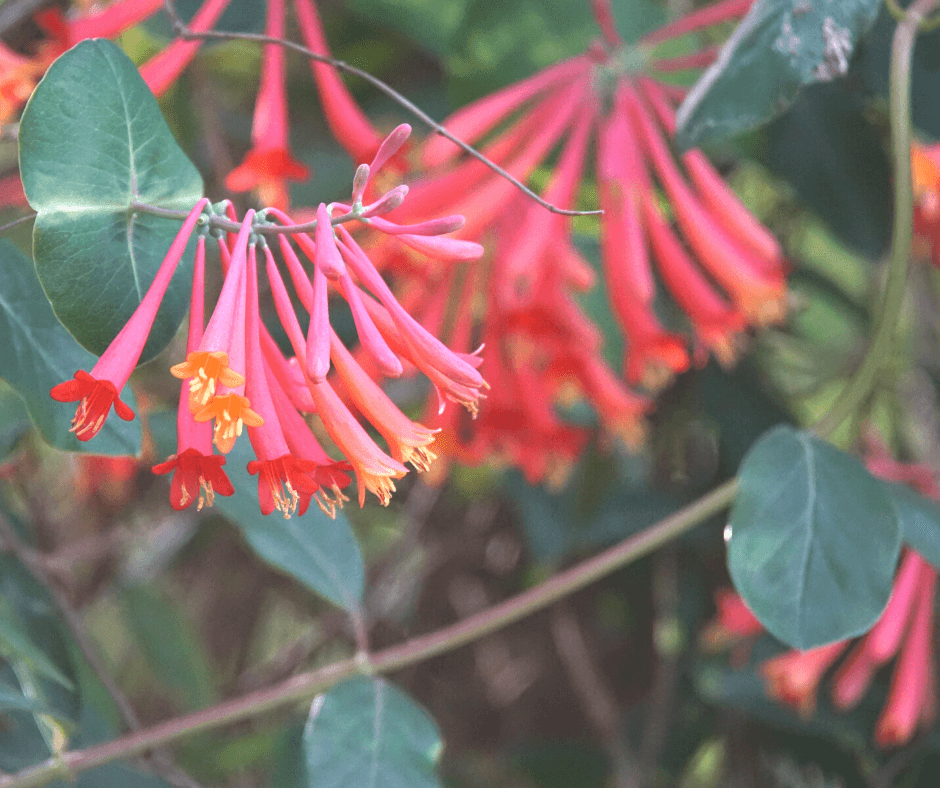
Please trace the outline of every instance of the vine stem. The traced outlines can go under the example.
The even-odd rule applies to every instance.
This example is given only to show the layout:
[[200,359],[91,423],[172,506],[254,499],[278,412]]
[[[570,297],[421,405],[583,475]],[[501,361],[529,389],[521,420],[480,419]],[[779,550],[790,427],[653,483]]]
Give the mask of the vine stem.
[[913,198],[911,168],[912,125],[911,116],[911,74],[914,46],[919,29],[924,19],[940,4],[940,0],[916,0],[907,10],[894,32],[890,65],[890,123],[894,164],[894,223],[887,278],[872,340],[863,360],[836,400],[814,426],[816,432],[826,438],[861,406],[874,390],[879,376],[891,356],[896,327],[905,299],[913,235]]
[[433,130],[459,147],[465,152],[511,183],[530,198],[552,213],[568,216],[602,215],[602,210],[585,211],[562,209],[542,199],[539,195],[472,146],[456,137],[403,95],[382,80],[369,73],[338,59],[321,55],[296,42],[286,39],[259,34],[213,31],[191,31],[175,11],[174,0],[164,0],[164,9],[177,36],[185,40],[238,40],[263,44],[274,44],[297,52],[311,60],[327,64],[339,71],[362,79],[379,90]]
[[358,675],[386,674],[451,651],[505,627],[555,602],[648,554],[725,509],[733,502],[738,490],[738,480],[733,478],[686,507],[609,549],[558,574],[541,584],[480,613],[430,634],[418,637],[371,655],[361,654],[291,678],[274,686],[236,698],[93,747],[61,753],[15,774],[0,777],[0,788],[37,788],[57,779],[68,779],[80,772],[123,758],[132,757],[185,737],[253,717],[296,702],[309,700],[345,679]]

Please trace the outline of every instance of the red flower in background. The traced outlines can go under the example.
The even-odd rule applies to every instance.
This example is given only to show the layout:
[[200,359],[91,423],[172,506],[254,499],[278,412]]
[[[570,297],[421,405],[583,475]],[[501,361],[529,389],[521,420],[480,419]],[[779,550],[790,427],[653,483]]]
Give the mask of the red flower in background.
[[921,256],[930,258],[934,266],[940,266],[940,143],[927,146],[914,143],[911,150],[912,182],[914,197],[914,217],[915,251],[920,250]]
[[[488,349],[483,371],[494,387],[475,425],[453,413],[433,422],[443,430],[442,442],[460,459],[502,458],[523,468],[532,482],[548,478],[575,459],[588,434],[561,421],[555,406],[581,397],[593,405],[604,429],[634,444],[643,436],[643,415],[652,404],[647,397],[693,364],[701,365],[713,354],[723,365],[735,361],[746,330],[782,320],[786,307],[785,265],[777,241],[739,201],[699,150],[676,156],[668,143],[675,130],[675,105],[684,91],[658,80],[663,73],[705,65],[716,56],[712,46],[677,60],[656,57],[660,42],[746,13],[750,1],[726,0],[649,34],[630,50],[617,35],[606,2],[594,3],[604,38],[584,54],[562,62],[465,107],[444,122],[449,130],[524,182],[560,148],[544,198],[566,209],[577,204],[590,150],[595,150],[603,268],[612,309],[626,342],[622,380],[603,360],[600,333],[577,304],[577,293],[593,286],[594,272],[572,240],[568,218],[547,212],[476,160],[461,160],[459,148],[442,136],[428,139],[421,156],[434,173],[412,184],[407,203],[389,216],[403,223],[416,222],[430,209],[467,216],[458,238],[488,243],[490,252],[480,263],[439,268],[387,245],[376,252],[379,262],[397,274],[409,309],[432,332],[450,331],[451,343],[469,352],[481,341]],[[668,294],[689,322],[685,331],[665,328],[655,302]],[[641,61],[643,74],[622,64]]]

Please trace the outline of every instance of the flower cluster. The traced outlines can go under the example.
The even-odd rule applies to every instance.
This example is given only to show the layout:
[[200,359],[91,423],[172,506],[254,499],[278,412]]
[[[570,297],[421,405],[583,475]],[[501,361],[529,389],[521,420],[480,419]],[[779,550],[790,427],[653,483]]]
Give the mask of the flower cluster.
[[[742,15],[751,3],[747,0],[726,0],[668,25],[629,47],[617,36],[607,3],[600,0],[594,6],[605,38],[582,55],[566,60],[460,110],[443,123],[459,138],[474,145],[513,176],[525,182],[559,151],[543,198],[566,209],[577,204],[589,154],[595,150],[594,173],[602,216],[600,242],[609,301],[625,340],[624,381],[603,360],[599,330],[578,306],[575,295],[593,284],[594,272],[571,237],[568,218],[545,210],[477,161],[459,159],[460,149],[444,137],[432,137],[422,149],[423,162],[433,173],[412,185],[408,203],[391,215],[403,221],[415,221],[432,208],[467,216],[460,238],[487,242],[491,253],[482,262],[460,268],[431,268],[387,244],[373,258],[400,275],[403,298],[427,327],[449,327],[453,344],[467,351],[480,340],[488,350],[483,372],[494,388],[478,421],[471,425],[452,414],[439,423],[453,455],[466,461],[496,455],[522,467],[531,481],[549,479],[579,453],[586,432],[560,420],[555,407],[579,397],[591,402],[606,430],[636,443],[650,396],[693,363],[700,365],[712,354],[724,365],[736,360],[745,330],[780,321],[786,312],[785,266],[778,243],[738,199],[698,149],[676,156],[669,143],[675,129],[675,105],[684,91],[659,80],[664,73],[703,66],[716,56],[712,46],[683,58],[657,58],[657,46],[668,39]],[[665,295],[678,306],[688,322],[684,331],[665,327],[657,311]]]
[[[350,469],[357,478],[360,506],[368,489],[387,505],[396,480],[406,474],[405,462],[425,471],[435,456],[430,449],[436,432],[408,419],[363,369],[330,327],[328,298],[331,287],[349,304],[363,352],[388,378],[402,374],[405,363],[426,373],[442,396],[474,411],[486,385],[478,369],[480,357],[450,351],[404,310],[343,223],[354,218],[406,243],[432,247],[443,256],[469,259],[483,254],[479,244],[441,237],[463,224],[461,217],[451,217],[404,227],[379,217],[402,202],[408,189],[398,186],[367,206],[361,200],[373,176],[401,147],[411,131],[406,124],[395,129],[378,149],[371,163],[359,167],[350,202],[318,206],[314,238],[301,231],[267,232],[278,224],[293,226],[290,216],[275,208],[259,213],[249,210],[234,233],[219,233],[217,240],[224,278],[219,298],[204,326],[204,289],[206,246],[213,211],[204,198],[192,209],[137,310],[90,372],[80,371],[50,391],[55,400],[79,403],[71,429],[81,441],[96,436],[113,406],[120,419],[133,419],[134,413],[118,396],[138,361],[164,295],[189,239],[198,226],[186,360],[172,366],[171,373],[184,381],[178,406],[178,453],[153,469],[158,473],[173,473],[170,499],[175,508],[212,503],[215,494],[231,495],[234,490],[222,467],[236,440],[246,431],[257,459],[248,464],[248,472],[258,475],[261,511],[305,512],[312,498],[329,515],[342,505]],[[258,272],[263,264],[278,316],[295,354],[286,358],[259,317]],[[305,334],[268,239],[274,239],[295,291],[310,320]],[[315,414],[345,460],[331,460],[308,426],[303,414]],[[357,419],[347,402],[384,437],[390,453],[383,451]],[[230,204],[224,209],[230,221],[236,219]]]
[[[875,626],[852,646],[849,641],[840,641],[806,651],[790,651],[764,662],[760,669],[770,696],[794,708],[803,716],[811,716],[815,709],[819,687],[824,676],[843,655],[847,655],[832,675],[831,698],[836,709],[848,710],[856,706],[868,691],[877,672],[894,658],[895,663],[887,699],[875,729],[875,742],[882,748],[908,743],[918,728],[930,723],[936,715],[934,606],[938,571],[913,550],[906,550],[902,556],[889,603]],[[928,466],[899,464],[879,444],[871,443],[867,463],[869,470],[878,477],[910,485],[929,498],[940,499],[940,490]],[[717,622],[708,629],[710,645],[720,645],[761,632],[762,627],[736,594],[724,590],[720,595]]]

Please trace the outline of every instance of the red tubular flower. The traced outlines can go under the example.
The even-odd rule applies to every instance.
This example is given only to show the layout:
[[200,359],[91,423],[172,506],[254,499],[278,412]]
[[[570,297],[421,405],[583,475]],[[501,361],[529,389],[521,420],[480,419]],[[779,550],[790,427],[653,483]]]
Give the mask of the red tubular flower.
[[118,417],[128,421],[134,418],[133,410],[119,399],[119,393],[129,378],[139,359],[167,288],[186,247],[189,238],[208,200],[202,199],[193,208],[173,242],[154,279],[134,313],[98,360],[90,373],[77,371],[74,380],[58,384],[51,389],[50,396],[60,402],[80,402],[76,414],[72,421],[71,431],[82,441],[90,440],[99,432],[113,404]]
[[[252,130],[252,147],[241,164],[229,173],[226,179],[226,187],[235,192],[255,190],[262,204],[286,210],[289,200],[287,180],[305,180],[309,175],[309,169],[292,157],[289,148],[289,132],[286,87],[286,63],[284,47],[268,43],[264,48],[261,70],[261,84],[256,101]],[[285,0],[267,0],[266,36],[283,39],[285,22]]]
[[216,394],[219,384],[229,388],[244,386],[245,380],[242,374],[229,366],[232,341],[236,328],[234,318],[242,302],[241,312],[244,316],[245,282],[245,269],[247,262],[247,247],[254,211],[248,210],[235,243],[236,251],[228,268],[219,298],[197,350],[188,352],[186,361],[171,367],[171,373],[176,377],[189,381],[189,409],[194,415],[202,410]]
[[263,514],[270,514],[276,507],[287,519],[297,510],[302,516],[306,511],[312,496],[320,487],[307,475],[317,467],[315,462],[294,456],[288,448],[269,389],[260,344],[261,323],[258,304],[257,269],[253,245],[248,257],[247,276],[246,337],[247,345],[246,374],[247,380],[246,391],[261,415],[262,421],[249,431],[249,438],[258,459],[248,463],[248,473],[258,475],[258,490],[260,507]]
[[[357,163],[367,161],[373,156],[383,139],[353,99],[341,78],[333,67],[321,62],[311,61],[310,66],[318,88],[325,117],[334,137]],[[321,56],[330,57],[330,52],[315,5],[309,0],[295,0],[294,5],[303,38],[308,48]]]
[[[506,381],[529,380],[549,405],[570,402],[573,391],[593,405],[606,429],[635,441],[643,432],[641,418],[650,403],[627,384],[657,390],[694,363],[702,366],[712,353],[725,365],[736,360],[746,329],[781,320],[786,305],[785,270],[779,245],[734,195],[699,151],[674,156],[668,140],[674,133],[674,106],[684,93],[651,77],[708,63],[716,54],[712,45],[681,59],[657,57],[656,46],[668,38],[743,15],[751,2],[731,0],[689,15],[638,42],[634,57],[617,33],[607,1],[593,2],[603,38],[582,55],[566,60],[459,110],[444,124],[462,140],[478,146],[486,156],[523,182],[560,150],[544,199],[564,207],[576,204],[588,154],[595,150],[603,269],[613,313],[625,338],[624,380],[620,382],[601,356],[600,340],[584,327],[589,322],[574,305],[574,292],[592,286],[594,274],[570,240],[570,219],[545,212],[477,161],[461,157],[458,145],[434,135],[425,144],[421,159],[437,171],[411,185],[407,202],[382,220],[402,227],[421,224],[430,210],[466,215],[466,224],[454,233],[459,241],[495,241],[492,256],[475,265],[482,271],[479,288],[490,296],[465,299],[459,290],[469,273],[450,278],[387,242],[368,249],[380,268],[394,270],[401,290],[415,295],[408,311],[430,329],[446,302],[471,326],[466,336],[481,337],[511,371]],[[486,456],[485,445],[504,458],[505,452],[485,408],[499,406],[505,415],[515,406],[494,389],[484,406],[479,421],[456,432],[450,419],[438,422],[456,456]],[[394,353],[403,339],[390,327],[391,309],[344,251],[348,267],[389,313],[387,318],[372,301],[366,305]],[[689,330],[674,330],[661,324],[657,308],[666,294],[689,316]],[[550,436],[549,420],[542,420],[541,435]]]
[[[160,97],[175,82],[192,60],[203,42],[199,40],[191,40],[177,39],[138,68],[142,77],[154,94]],[[227,8],[232,0],[206,0],[187,25],[193,31],[200,32],[211,29]]]
[[[235,491],[222,468],[226,458],[212,454],[212,431],[209,423],[197,423],[188,409],[188,389],[182,386],[179,400],[177,420],[177,453],[151,469],[158,474],[173,473],[171,484],[170,499],[173,508],[179,510],[186,508],[198,497],[197,511],[205,505],[212,506],[215,493],[230,497]],[[199,236],[195,260],[187,342],[187,352],[197,349],[202,336],[204,320],[205,236]]]

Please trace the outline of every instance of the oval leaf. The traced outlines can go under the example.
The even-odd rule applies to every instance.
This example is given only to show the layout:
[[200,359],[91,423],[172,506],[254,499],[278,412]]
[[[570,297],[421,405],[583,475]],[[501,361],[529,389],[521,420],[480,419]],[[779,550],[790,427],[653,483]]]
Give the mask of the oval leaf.
[[[94,442],[80,442],[69,430],[75,410],[74,406],[56,402],[48,394],[54,385],[72,378],[77,369],[90,370],[95,362],[94,356],[79,345],[57,320],[37,278],[32,262],[9,241],[0,241],[0,375],[24,401],[30,417],[46,441],[60,449],[116,455],[137,454],[141,446],[140,420],[128,422],[115,418],[107,419]],[[134,409],[136,404],[130,388],[125,385],[120,398]]]
[[899,522],[904,541],[936,568],[940,568],[940,505],[935,501],[924,497],[909,488],[899,484],[885,482],[884,486]]
[[361,552],[348,520],[340,510],[332,521],[312,503],[306,514],[285,519],[275,513],[266,516],[261,513],[258,498],[258,477],[249,475],[246,469],[247,463],[254,458],[247,440],[241,439],[227,456],[225,470],[236,490],[232,497],[215,496],[215,504],[240,530],[252,548],[262,559],[287,573],[312,590],[353,614],[359,611],[363,597],[364,571]]
[[341,683],[314,700],[304,731],[302,742],[306,771],[306,785],[310,788],[440,788],[434,772],[442,750],[442,743],[434,722],[427,713],[404,693],[381,679],[358,678]]
[[878,0],[846,0],[822,3],[809,0],[758,0],[726,43],[717,60],[702,76],[677,113],[677,145],[686,150],[707,141],[730,136],[759,126],[785,110],[794,100],[802,87],[818,82],[826,82],[846,75],[854,47],[873,24],[881,4]]
[[863,633],[875,623],[888,601],[901,542],[900,527],[882,484],[870,476],[861,463],[811,434],[783,426],[774,429],[759,440],[744,459],[740,475],[740,491],[730,516],[731,535],[728,546],[728,564],[733,583],[769,633],[793,647],[804,650]]
[[[58,318],[83,346],[99,356],[137,308],[180,227],[180,222],[134,211],[133,203],[140,202],[165,208],[190,209],[202,195],[202,178],[178,146],[158,109],[158,104],[128,57],[108,40],[94,39],[81,42],[54,61],[33,94],[23,114],[19,133],[20,169],[27,200],[38,213],[33,230],[34,256],[40,280]],[[141,360],[146,362],[164,348],[174,335],[188,307],[188,286],[195,240],[168,289]]]

